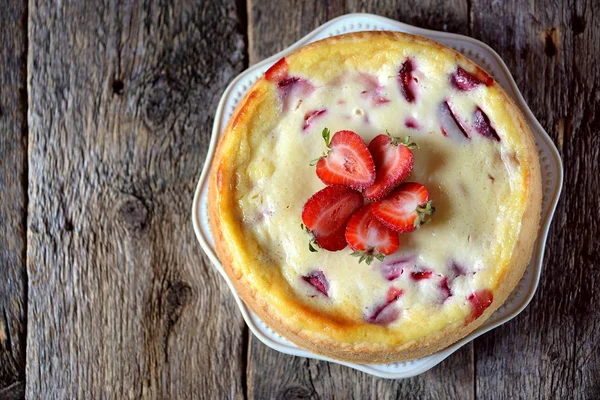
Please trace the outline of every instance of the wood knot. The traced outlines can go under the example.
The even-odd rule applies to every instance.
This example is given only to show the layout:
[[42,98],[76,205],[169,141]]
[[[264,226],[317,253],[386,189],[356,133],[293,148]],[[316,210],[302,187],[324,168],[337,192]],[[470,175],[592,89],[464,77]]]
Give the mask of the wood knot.
[[127,229],[132,231],[141,230],[145,228],[149,215],[148,209],[142,201],[136,197],[130,196],[121,203],[118,207],[117,214],[119,218],[123,223]]
[[545,31],[543,36],[544,46],[544,50],[545,54],[549,57],[553,57],[558,54],[559,42],[559,32],[558,28],[552,28]]
[[112,86],[113,93],[120,96],[124,94],[125,85],[124,84],[122,80],[117,79],[113,81]]
[[291,387],[283,389],[277,394],[276,399],[284,399],[288,400],[293,399],[312,399],[316,397],[314,392],[304,387],[294,386],[296,387]]
[[68,232],[72,232],[74,229],[74,228],[73,224],[71,220],[67,218],[65,218],[64,223],[64,230]]
[[574,16],[571,21],[571,28],[575,36],[582,34],[585,30],[586,26],[585,18],[582,16]]
[[167,79],[160,78],[155,83],[151,89],[149,94],[146,99],[145,103],[145,118],[150,127],[159,127],[163,125],[173,110],[173,102],[172,91],[168,82]]
[[180,317],[183,309],[192,299],[192,287],[185,282],[177,281],[177,282],[170,284],[167,289],[166,298],[166,313],[168,320],[168,329],[170,329],[176,324]]

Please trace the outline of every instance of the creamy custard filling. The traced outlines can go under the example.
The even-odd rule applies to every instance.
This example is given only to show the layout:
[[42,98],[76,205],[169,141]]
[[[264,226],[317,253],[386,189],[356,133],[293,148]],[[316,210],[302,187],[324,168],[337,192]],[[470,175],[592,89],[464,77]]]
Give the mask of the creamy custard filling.
[[[503,206],[511,196],[511,180],[517,169],[504,142],[476,133],[476,110],[484,96],[485,84],[465,92],[453,88],[446,74],[429,74],[425,65],[414,70],[416,101],[409,103],[398,81],[397,72],[386,66],[371,72],[347,72],[327,82],[316,82],[295,76],[277,87],[277,94],[281,101],[281,114],[276,125],[267,136],[253,144],[248,162],[237,171],[245,183],[245,190],[239,193],[238,203],[245,230],[252,235],[272,263],[279,266],[284,277],[301,301],[326,313],[343,313],[354,320],[399,327],[425,315],[434,317],[436,310],[444,309],[446,324],[463,321],[468,312],[469,296],[479,290],[491,287],[498,261],[506,257],[504,245],[495,237],[506,237],[505,233],[516,218]],[[348,248],[338,252],[319,251],[315,253],[308,251],[308,235],[300,228],[303,205],[310,196],[325,186],[318,178],[310,161],[324,154],[325,146],[320,133],[326,127],[332,131],[351,130],[360,135],[367,143],[378,134],[388,132],[393,136],[408,136],[420,146],[414,151],[415,163],[409,181],[418,181],[426,186],[437,210],[430,223],[409,234],[401,234],[398,252],[370,265],[360,264]],[[455,115],[460,116],[456,123],[468,127],[468,136],[444,131],[441,107],[449,103]]]

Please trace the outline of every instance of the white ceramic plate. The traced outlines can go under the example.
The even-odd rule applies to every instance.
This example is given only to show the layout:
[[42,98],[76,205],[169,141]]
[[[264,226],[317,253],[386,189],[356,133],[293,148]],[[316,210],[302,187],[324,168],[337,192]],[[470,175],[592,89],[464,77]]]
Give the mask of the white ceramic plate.
[[[426,371],[439,363],[465,344],[486,332],[512,319],[526,307],[535,293],[541,273],[544,248],[551,220],[561,191],[563,175],[562,164],[556,147],[529,109],[504,63],[495,51],[483,43],[465,36],[418,28],[389,19],[369,14],[350,14],[335,19],[321,26],[285,50],[251,67],[237,76],[224,92],[216,112],[210,145],[203,170],[195,194],[192,213],[193,226],[201,246],[228,284],[246,322],[254,334],[269,347],[287,354],[329,361],[345,365],[379,377],[395,379],[411,377]],[[540,157],[543,187],[543,204],[540,230],[531,261],[521,281],[504,305],[497,310],[480,328],[448,348],[426,357],[410,361],[382,365],[358,364],[339,361],[318,355],[299,347],[277,334],[247,308],[240,298],[224,271],[215,253],[213,239],[209,228],[207,206],[207,176],[218,140],[239,101],[256,80],[276,61],[300,47],[313,41],[344,33],[370,30],[384,30],[399,31],[424,36],[452,47],[480,65],[495,78],[521,109],[535,137]]]

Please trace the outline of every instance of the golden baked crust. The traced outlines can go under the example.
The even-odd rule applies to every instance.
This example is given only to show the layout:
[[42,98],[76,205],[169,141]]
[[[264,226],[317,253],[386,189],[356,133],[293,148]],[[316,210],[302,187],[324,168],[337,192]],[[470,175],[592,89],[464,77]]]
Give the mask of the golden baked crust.
[[[316,353],[341,360],[365,363],[385,363],[417,358],[433,353],[457,341],[477,328],[504,302],[521,278],[530,258],[538,227],[541,204],[541,181],[538,157],[533,137],[518,108],[496,83],[485,89],[484,97],[477,98],[487,106],[488,114],[495,125],[502,128],[502,148],[514,169],[510,174],[510,199],[503,206],[510,221],[497,230],[498,262],[485,276],[493,295],[493,302],[480,317],[469,323],[466,308],[457,306],[436,320],[434,325],[423,329],[424,335],[406,325],[402,330],[410,333],[403,337],[399,329],[371,324],[353,317],[352,312],[344,313],[346,305],[332,307],[332,312],[323,306],[304,301],[294,289],[282,271],[282,267],[273,260],[245,222],[242,197],[249,190],[246,175],[259,143],[267,133],[274,130],[282,114],[276,86],[263,76],[252,87],[236,109],[217,148],[209,178],[209,218],[218,256],[241,298],[256,314],[278,333],[299,345]],[[304,47],[285,57],[288,68],[293,74],[326,82],[334,79],[349,70],[374,70],[408,54],[438,63],[443,68],[452,63],[474,70],[475,64],[451,49],[424,38],[400,33],[384,32],[360,32],[326,39]],[[412,324],[424,323],[422,319]]]

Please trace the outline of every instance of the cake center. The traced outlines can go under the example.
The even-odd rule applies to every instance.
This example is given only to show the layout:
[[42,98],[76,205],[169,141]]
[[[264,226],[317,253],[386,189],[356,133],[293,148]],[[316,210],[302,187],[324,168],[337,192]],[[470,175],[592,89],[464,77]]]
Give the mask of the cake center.
[[[244,223],[262,248],[281,269],[290,286],[302,301],[325,312],[342,312],[351,317],[375,324],[401,324],[431,310],[454,306],[462,309],[479,297],[472,295],[489,284],[487,271],[498,258],[501,247],[494,239],[498,231],[505,228],[501,223],[505,211],[503,205],[511,195],[510,175],[502,156],[502,143],[492,123],[476,102],[478,91],[485,90],[485,85],[458,71],[454,79],[437,77],[425,66],[413,60],[400,65],[398,70],[384,67],[379,71],[347,72],[328,82],[316,82],[300,77],[285,77],[278,90],[281,103],[281,119],[269,136],[253,147],[251,160],[243,174],[248,177],[249,189],[239,200]],[[388,132],[394,136],[409,136],[420,147],[414,151],[414,168],[408,181],[417,181],[427,186],[437,211],[430,223],[410,234],[400,234],[400,247],[396,253],[370,265],[359,264],[349,248],[335,252],[308,250],[306,233],[300,228],[302,208],[307,199],[325,186],[316,176],[311,161],[321,156],[325,148],[320,134],[324,128],[355,131],[367,143],[378,134]],[[356,166],[348,162],[342,166],[350,174],[356,173]],[[476,302],[479,308],[487,299]]]

